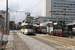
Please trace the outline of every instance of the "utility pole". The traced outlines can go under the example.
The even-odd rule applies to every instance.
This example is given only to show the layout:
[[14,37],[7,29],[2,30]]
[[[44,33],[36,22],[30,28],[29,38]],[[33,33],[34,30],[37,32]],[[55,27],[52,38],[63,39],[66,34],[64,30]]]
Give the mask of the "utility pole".
[[8,0],[6,0],[6,28],[8,31]]
[[[6,31],[8,30],[7,22],[8,22],[7,19],[8,19],[8,0],[6,0]],[[1,48],[2,47],[3,33],[2,31],[1,42],[0,42],[1,44],[0,44],[0,50],[3,50]],[[6,33],[8,33],[6,32]]]

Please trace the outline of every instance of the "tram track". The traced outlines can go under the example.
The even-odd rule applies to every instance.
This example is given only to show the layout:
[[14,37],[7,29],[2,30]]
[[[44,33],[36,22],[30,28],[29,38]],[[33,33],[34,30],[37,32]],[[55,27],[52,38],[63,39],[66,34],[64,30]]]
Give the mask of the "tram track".
[[68,49],[65,49],[64,45],[58,44],[51,41],[46,40],[48,39],[43,39],[39,37],[34,36],[30,36],[30,37],[35,39],[43,43],[56,49],[56,50],[72,50],[67,48]]
[[[20,38],[24,39],[25,41],[29,41],[29,42],[27,42],[28,45],[35,49],[36,48],[37,49],[38,47],[37,46],[41,47],[39,45],[42,44],[44,45],[42,46],[44,48],[44,46],[50,47],[49,48],[51,47],[51,48],[54,48],[55,50],[75,50],[75,49],[72,49],[72,48],[68,48],[68,46],[66,48],[65,45],[62,45],[62,44],[56,43],[57,42],[51,41],[47,39],[44,39],[45,38],[38,37],[34,35],[24,35],[24,34],[19,34],[17,33],[17,34]],[[20,43],[21,41],[15,41]],[[20,47],[22,47],[24,49],[24,47],[22,45]],[[25,40],[24,38],[26,38],[27,40]],[[21,37],[23,35],[23,38]],[[30,43],[32,43],[30,44]],[[40,49],[40,50],[42,50]],[[14,37],[15,38],[15,37]],[[30,39],[30,40],[29,40]],[[35,44],[36,43],[36,44]],[[35,44],[35,45],[34,44]],[[39,44],[39,45],[38,45]],[[36,46],[36,47],[35,46]]]
[[13,31],[14,43],[14,50],[30,50],[30,49],[25,43],[16,33],[16,32]]

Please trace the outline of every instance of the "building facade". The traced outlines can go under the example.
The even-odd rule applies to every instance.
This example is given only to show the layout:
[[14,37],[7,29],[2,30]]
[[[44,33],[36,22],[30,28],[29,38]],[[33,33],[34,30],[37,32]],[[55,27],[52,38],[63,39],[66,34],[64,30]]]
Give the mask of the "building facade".
[[[53,17],[60,18],[58,17],[63,18],[65,18],[63,19],[67,18],[70,20],[64,22],[68,23],[72,23],[73,21],[74,19],[75,21],[75,0],[43,0],[43,7],[42,16]],[[69,18],[70,18],[71,19],[69,19]]]
[[[33,21],[34,24],[38,24],[39,25],[41,23],[53,21],[51,22],[61,22],[67,24],[68,24],[68,21],[71,21],[75,19],[73,18],[65,18],[64,20],[64,17],[57,17],[59,18],[55,17],[49,17],[41,16],[37,16],[39,17],[35,17]],[[66,21],[66,22],[65,23],[65,21]]]
[[1,16],[3,15],[0,15],[0,31],[5,29],[4,28],[5,22],[4,24],[5,19]]
[[[5,17],[4,24],[5,22],[4,26],[5,26],[4,28],[6,28],[6,16],[6,11],[0,10],[0,16],[1,14],[4,19]],[[8,17],[7,21],[8,19],[7,23],[8,25],[7,26],[9,30],[9,24],[10,18],[10,14],[8,12]]]

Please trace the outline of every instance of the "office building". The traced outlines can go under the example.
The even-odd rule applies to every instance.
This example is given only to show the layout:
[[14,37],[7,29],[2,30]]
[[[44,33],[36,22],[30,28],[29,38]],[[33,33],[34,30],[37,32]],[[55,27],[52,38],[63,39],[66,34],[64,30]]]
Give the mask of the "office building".
[[[64,17],[57,17],[59,18],[55,17],[48,17],[42,16],[38,16],[34,18],[33,22],[34,24],[38,24],[39,25],[41,23],[53,21],[51,22],[61,22],[65,24],[68,24],[68,20],[69,21],[75,20],[73,19],[75,18],[65,18],[64,20]],[[65,22],[66,20],[67,22]],[[75,21],[73,21],[73,22],[74,22]]]
[[72,23],[73,21],[74,19],[75,21],[75,0],[43,0],[43,5],[42,16],[45,17],[50,17],[63,18],[66,20],[65,18],[68,18],[67,21],[64,22],[68,23]]

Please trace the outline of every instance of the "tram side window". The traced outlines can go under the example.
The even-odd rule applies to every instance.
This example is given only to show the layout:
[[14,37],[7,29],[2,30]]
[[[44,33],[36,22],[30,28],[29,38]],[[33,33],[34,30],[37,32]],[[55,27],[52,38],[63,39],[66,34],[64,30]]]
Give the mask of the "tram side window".
[[45,26],[41,26],[41,29],[46,29],[46,27]]
[[21,29],[23,29],[23,26],[21,26]]
[[50,24],[50,27],[53,27],[53,24]]
[[54,29],[62,29],[62,26],[56,25],[54,25]]
[[64,31],[68,31],[68,27],[63,27]]
[[58,29],[62,29],[62,26],[58,25],[58,27],[57,25]]
[[31,25],[24,25],[23,28],[28,29],[33,29],[33,26]]
[[54,25],[54,29],[57,29],[57,25]]
[[28,29],[33,29],[33,26],[31,25],[27,26],[30,28]]
[[21,26],[22,29],[25,29],[25,26]]

